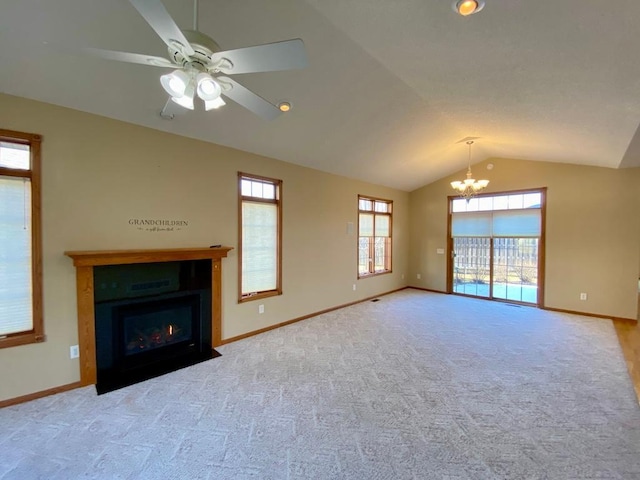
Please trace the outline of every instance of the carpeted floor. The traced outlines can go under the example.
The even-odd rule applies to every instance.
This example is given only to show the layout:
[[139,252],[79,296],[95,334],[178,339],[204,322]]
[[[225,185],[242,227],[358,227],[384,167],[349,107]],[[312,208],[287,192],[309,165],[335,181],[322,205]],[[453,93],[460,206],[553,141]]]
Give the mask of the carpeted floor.
[[99,397],[91,386],[0,410],[0,477],[4,479],[237,479],[640,479],[640,411],[611,321],[405,289],[374,302],[359,304],[221,347],[222,357]]

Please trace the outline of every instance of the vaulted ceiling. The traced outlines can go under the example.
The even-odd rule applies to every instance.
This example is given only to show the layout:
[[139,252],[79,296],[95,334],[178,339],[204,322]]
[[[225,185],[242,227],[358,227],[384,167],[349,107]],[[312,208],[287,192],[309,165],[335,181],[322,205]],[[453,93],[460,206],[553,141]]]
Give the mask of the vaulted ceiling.
[[[89,47],[166,56],[165,45],[128,0],[3,0],[0,6],[0,92],[30,98],[223,145],[346,176],[409,191],[467,167],[467,148],[459,139],[479,136],[472,150],[472,162],[499,157],[580,164],[615,168],[640,166],[640,27],[640,2],[633,0],[486,0],[485,10],[465,18],[454,13],[448,0],[199,0],[199,30],[212,37],[225,50],[295,38],[303,39],[309,59],[308,69],[239,75],[233,78],[274,104],[285,99],[293,104],[292,111],[268,122],[232,102],[218,110],[184,112],[167,121],[159,115],[168,97],[159,84],[159,68],[111,61],[87,55],[75,49]],[[168,11],[182,29],[193,28],[192,0],[163,0]]]

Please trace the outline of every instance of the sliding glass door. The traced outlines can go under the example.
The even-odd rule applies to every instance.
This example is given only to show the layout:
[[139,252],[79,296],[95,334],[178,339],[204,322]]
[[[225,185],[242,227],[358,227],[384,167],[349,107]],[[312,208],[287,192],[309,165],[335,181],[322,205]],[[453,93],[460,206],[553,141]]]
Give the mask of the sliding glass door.
[[538,250],[539,242],[538,238],[519,238],[498,238],[492,239],[493,247],[493,256],[492,298],[528,303],[538,303]]
[[467,237],[453,238],[454,251],[453,290],[456,293],[485,297],[490,297],[490,269],[491,243],[489,238]]
[[541,251],[543,247],[544,189],[540,190],[480,196],[469,200],[452,197],[450,218],[451,232],[450,292],[459,294],[537,305],[543,303],[539,286],[541,267]]

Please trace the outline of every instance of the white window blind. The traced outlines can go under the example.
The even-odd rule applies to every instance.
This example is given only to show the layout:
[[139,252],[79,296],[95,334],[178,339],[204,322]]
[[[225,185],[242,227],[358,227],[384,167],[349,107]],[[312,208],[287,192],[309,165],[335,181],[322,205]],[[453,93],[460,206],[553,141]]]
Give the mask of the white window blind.
[[541,216],[540,209],[534,208],[532,209],[509,210],[489,212],[461,212],[452,214],[452,237],[539,237],[541,233]]
[[467,212],[463,213],[452,213],[452,237],[487,237],[491,236],[491,223],[492,219],[491,212]]
[[493,212],[492,233],[494,237],[539,237],[541,234],[541,218],[540,209],[524,209],[520,210],[515,210],[499,211]]
[[389,237],[391,232],[390,231],[390,217],[385,215],[377,215],[375,223],[375,237]]
[[245,295],[257,292],[275,290],[277,286],[278,256],[278,208],[276,204],[253,202],[245,200],[242,204],[242,278],[241,294]]
[[0,335],[4,335],[33,330],[32,294],[32,251],[31,240],[32,236],[31,227],[31,182],[26,178],[0,176],[0,246],[0,302],[2,306],[0,310]]
[[360,213],[359,230],[359,236],[364,237],[369,237],[373,236],[374,214],[366,214]]

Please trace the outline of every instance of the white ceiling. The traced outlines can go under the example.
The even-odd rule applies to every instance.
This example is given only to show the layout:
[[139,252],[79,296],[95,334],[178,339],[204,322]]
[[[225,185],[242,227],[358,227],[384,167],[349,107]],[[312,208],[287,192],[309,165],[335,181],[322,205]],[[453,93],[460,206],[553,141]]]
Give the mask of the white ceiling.
[[[224,50],[300,37],[304,40],[310,66],[304,70],[238,75],[233,78],[275,104],[286,98],[295,108],[269,123],[230,101],[221,110],[187,112],[170,121],[158,116],[167,99],[158,79],[163,69],[110,61],[70,51],[66,47],[90,47],[166,56],[165,45],[127,0],[1,0],[0,9],[0,92],[35,99],[232,147],[329,172],[409,191],[467,167],[467,146],[456,142],[467,136],[480,137],[472,149],[472,163],[496,157],[562,162],[615,168],[640,166],[640,3],[636,0],[486,0],[484,11],[469,17],[456,16],[447,0],[200,0],[199,30],[214,38]],[[183,30],[192,28],[193,0],[164,0],[168,11]]]

